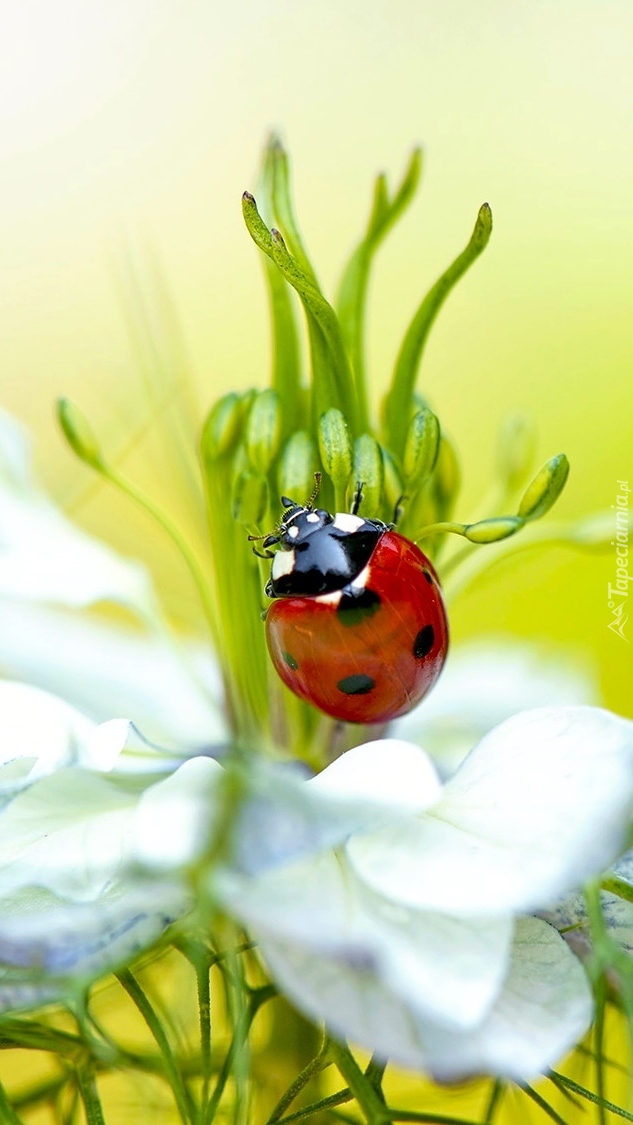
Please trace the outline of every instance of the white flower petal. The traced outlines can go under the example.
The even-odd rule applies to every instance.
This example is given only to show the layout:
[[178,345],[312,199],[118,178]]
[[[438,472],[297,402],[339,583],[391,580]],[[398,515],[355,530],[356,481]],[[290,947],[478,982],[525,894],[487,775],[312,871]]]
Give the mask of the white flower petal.
[[518,919],[509,971],[502,990],[488,1016],[479,1029],[469,1034],[457,1035],[446,1034],[440,1027],[432,1041],[428,1059],[428,1068],[437,1080],[450,1081],[478,1074],[491,1074],[521,1082],[543,1073],[577,1044],[592,1023],[593,1005],[590,987],[580,963],[553,928],[535,918]]
[[[186,913],[192,903],[182,888],[160,883],[154,885],[132,884],[126,886],[116,883],[95,902],[81,903],[68,902],[39,887],[25,888],[11,897],[0,899],[0,1011],[34,1006],[56,999],[67,998],[73,987],[80,987],[92,979],[124,964],[156,940],[172,922]],[[46,974],[47,983],[36,984],[39,973]]]
[[333,1034],[348,1038],[396,1064],[429,1072],[442,1081],[453,1081],[482,1073],[527,1081],[551,1066],[582,1037],[592,1021],[591,991],[581,966],[557,933],[544,923],[532,918],[519,921],[509,971],[498,997],[478,1026],[459,1031],[429,1018],[418,1006],[419,996],[413,987],[404,999],[377,973],[375,963],[354,964],[352,958],[335,957],[294,942],[260,936],[260,948],[276,980],[295,1004],[313,1019],[324,1020]]
[[584,707],[547,709],[523,713],[496,728],[475,748],[446,787],[443,798],[423,816],[402,818],[400,825],[350,839],[347,852],[357,873],[377,890],[413,907],[468,913],[536,910],[609,866],[625,846],[633,807],[633,723],[602,710]]
[[432,757],[444,777],[450,776],[474,745],[498,724],[521,711],[544,706],[598,704],[600,700],[596,676],[576,652],[518,642],[510,637],[499,637],[457,646],[451,650],[440,680],[423,704],[392,725],[390,733],[423,746]]
[[24,886],[40,885],[61,896],[80,901],[90,901],[98,897],[118,873],[125,856],[136,797],[121,786],[113,785],[108,776],[77,769],[63,768],[39,780],[18,794],[3,811],[0,822],[0,895],[10,893]]
[[[560,931],[568,944],[579,957],[586,957],[592,949],[591,929],[588,922],[585,896],[578,891],[565,896],[552,906],[544,910],[539,911],[539,915]],[[604,922],[611,938],[629,955],[633,955],[633,901],[607,891],[600,891],[600,899]],[[633,851],[627,851],[608,873],[628,885],[628,894],[633,896]]]
[[184,763],[172,775],[148,788],[140,798],[135,814],[131,852],[141,865],[162,872],[170,872],[197,862],[211,841],[220,815],[219,804],[224,793],[225,771],[215,760],[204,757],[196,757]]
[[[457,919],[434,913],[407,910],[365,892],[337,857],[331,852],[252,880],[225,871],[216,873],[213,889],[223,903],[266,948],[271,941],[291,944],[297,957],[329,964],[328,974],[342,980],[342,992],[348,995],[352,985],[362,990],[366,981],[376,976],[401,1001],[413,1003],[419,1015],[448,1027],[464,1029],[481,1021],[493,1002],[505,975],[512,932],[512,919]],[[337,1019],[344,1032],[358,1036],[364,1020],[364,1000],[360,994],[355,1016],[348,1012],[347,1019],[359,1020],[354,1031],[340,1022],[337,1003],[330,1018],[327,997],[316,1011],[320,1017]]]
[[112,550],[75,527],[49,499],[35,481],[32,473],[29,441],[22,426],[4,411],[0,410],[0,595],[81,607],[105,600],[119,602],[144,613],[151,612],[154,598],[149,574],[140,564],[120,557]]
[[64,698],[97,721],[104,721],[118,714],[131,718],[147,738],[162,745],[195,749],[224,742],[228,735],[219,703],[221,692],[218,670],[210,661],[176,643],[170,644],[152,635],[133,632],[98,619],[44,606],[5,602],[0,604],[0,667],[6,675],[27,680]]
[[96,725],[60,698],[26,684],[0,680],[0,790],[9,783],[9,774],[5,767],[22,759],[23,768],[9,771],[13,779],[33,778],[54,770],[58,765],[86,761],[86,747]]
[[440,796],[441,786],[434,766],[424,751],[408,742],[391,738],[372,741],[355,747],[342,755],[307,784],[311,790],[325,796],[354,798],[411,812],[422,811],[435,803]]

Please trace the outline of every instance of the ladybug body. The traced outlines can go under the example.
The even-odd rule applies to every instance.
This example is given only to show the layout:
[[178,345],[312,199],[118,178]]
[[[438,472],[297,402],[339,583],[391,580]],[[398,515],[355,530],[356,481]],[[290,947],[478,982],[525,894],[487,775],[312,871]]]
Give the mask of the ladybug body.
[[266,594],[274,600],[266,615],[266,638],[273,664],[284,683],[300,697],[336,719],[358,723],[382,723],[405,714],[421,700],[438,678],[447,652],[448,628],[438,580],[432,565],[416,545],[380,521],[343,513],[335,515],[281,498],[287,510],[277,533],[266,538],[264,547],[277,545]]

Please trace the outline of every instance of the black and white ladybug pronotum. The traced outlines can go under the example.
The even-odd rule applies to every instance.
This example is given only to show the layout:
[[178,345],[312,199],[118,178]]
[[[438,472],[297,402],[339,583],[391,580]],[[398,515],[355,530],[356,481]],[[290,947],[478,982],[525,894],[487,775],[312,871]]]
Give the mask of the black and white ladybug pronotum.
[[274,547],[270,579],[265,594],[274,600],[266,615],[266,638],[271,657],[280,678],[296,695],[337,719],[359,723],[381,723],[405,714],[427,694],[440,674],[448,648],[448,627],[438,579],[431,563],[416,545],[379,520],[365,519],[357,514],[362,492],[359,486],[351,513],[332,513],[313,507],[313,499],[302,506],[283,496],[284,516],[276,532],[264,538],[264,548]]

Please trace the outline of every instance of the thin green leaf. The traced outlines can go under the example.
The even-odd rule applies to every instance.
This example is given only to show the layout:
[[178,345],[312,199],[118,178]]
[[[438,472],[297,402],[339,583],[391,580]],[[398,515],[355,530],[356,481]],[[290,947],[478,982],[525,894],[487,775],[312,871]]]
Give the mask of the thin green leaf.
[[[262,260],[268,293],[271,317],[273,362],[272,369],[272,387],[279,393],[283,412],[283,432],[286,437],[299,428],[301,407],[301,371],[298,330],[289,286],[277,267],[269,257],[265,255]],[[266,149],[258,193],[263,213],[272,226],[276,220],[286,230],[282,219],[275,206],[275,194],[276,162],[273,138]]]
[[553,1120],[558,1125],[569,1125],[565,1120],[534,1088],[526,1084],[522,1087],[522,1091],[543,1110],[545,1114]]
[[473,232],[467,246],[432,287],[420,305],[407,331],[396,362],[391,388],[385,403],[385,419],[388,442],[394,453],[401,453],[407,424],[409,418],[418,367],[432,324],[451,290],[485,248],[489,240],[492,229],[492,214],[488,204],[483,204],[479,211]]
[[484,1121],[484,1125],[492,1125],[497,1110],[505,1093],[506,1087],[501,1081],[497,1080],[493,1084],[489,1100],[486,1109],[486,1113]]
[[367,295],[370,273],[375,253],[389,231],[400,217],[414,196],[420,179],[422,160],[421,150],[414,149],[403,178],[391,201],[384,174],[378,176],[375,185],[372,209],[365,235],[351,256],[342,276],[336,306],[342,331],[351,359],[359,402],[360,425],[366,429],[369,423],[367,406],[364,347]]
[[345,1088],[335,1093],[326,1097],[276,1121],[276,1125],[284,1125],[291,1122],[301,1120],[330,1109],[353,1100],[353,1094],[349,1088]]
[[293,257],[301,270],[317,291],[322,292],[317,277],[306,250],[301,236],[294,212],[290,182],[289,157],[278,136],[273,135],[270,139],[267,151],[272,173],[272,194],[274,213]]
[[566,1087],[574,1093],[595,1105],[602,1105],[603,1109],[630,1122],[633,1122],[633,1114],[622,1107],[618,1106],[604,1098],[601,1098],[593,1092],[566,1076],[556,1072],[551,1072],[551,1076],[555,1077],[558,1083]]
[[332,406],[341,409],[353,430],[357,429],[357,400],[350,367],[335,311],[298,265],[287,249],[280,233],[275,229],[269,230],[259,214],[254,197],[246,191],[243,196],[243,210],[246,226],[256,244],[275,264],[285,278],[298,293],[306,313],[310,343],[313,383],[313,408],[316,420]]
[[173,1093],[179,1115],[184,1125],[188,1125],[193,1119],[193,1110],[187,1090],[164,1029],[153,1007],[145,993],[133,975],[127,968],[115,974],[121,985],[128,994],[142,1016],[158,1046],[164,1063],[165,1075]]
[[329,1056],[329,1045],[327,1039],[317,1055],[307,1064],[278,1101],[268,1119],[266,1125],[272,1125],[280,1120],[286,1110],[314,1077],[331,1064]]
[[86,1125],[105,1125],[105,1119],[101,1102],[98,1092],[93,1068],[86,1065],[77,1067],[77,1083],[79,1092],[84,1108],[86,1119]]
[[7,1125],[24,1125],[23,1119],[14,1111],[1,1081],[0,1082],[0,1120]]

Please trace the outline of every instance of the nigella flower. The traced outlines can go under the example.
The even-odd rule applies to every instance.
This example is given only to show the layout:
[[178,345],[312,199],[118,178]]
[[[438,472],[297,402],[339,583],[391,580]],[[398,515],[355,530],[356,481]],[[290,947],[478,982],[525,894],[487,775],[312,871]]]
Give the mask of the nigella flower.
[[[468,245],[422,301],[405,336],[378,420],[365,382],[364,321],[369,272],[376,249],[415,192],[420,168],[417,152],[393,196],[379,176],[367,230],[347,264],[335,309],[325,297],[301,240],[292,207],[286,154],[275,139],[267,148],[258,200],[244,194],[246,227],[263,255],[273,314],[274,357],[272,387],[221,396],[200,428],[195,503],[209,525],[190,541],[173,515],[123,474],[74,402],[59,400],[59,418],[67,441],[82,462],[151,517],[171,541],[198,600],[200,627],[190,635],[176,634],[146,569],[81,532],[53,505],[33,477],[25,437],[12,419],[0,415],[0,668],[10,680],[0,685],[0,1004],[7,1009],[84,995],[91,982],[161,939],[195,937],[208,952],[218,917],[245,929],[277,987],[330,1033],[446,1081],[484,1072],[522,1081],[547,1068],[584,1035],[593,1017],[591,990],[583,966],[557,929],[584,925],[573,896],[622,856],[633,809],[633,725],[598,708],[571,706],[596,699],[588,675],[493,641],[452,657],[434,696],[390,729],[337,724],[286,690],[274,673],[263,636],[268,562],[252,553],[248,539],[279,550],[280,497],[297,498],[310,519],[315,476],[326,508],[348,515],[353,504],[382,528],[396,516],[401,534],[424,547],[449,603],[517,541],[596,546],[605,538],[601,518],[540,526],[565,487],[569,465],[559,453],[534,474],[531,427],[515,420],[501,435],[496,501],[470,522],[454,519],[460,477],[455,450],[414,383],[429,329],[450,289],[485,248],[491,233],[490,208],[481,207]],[[291,288],[306,315],[311,377],[303,379]],[[124,625],[100,612],[110,603],[124,608]],[[239,956],[212,946],[215,959]]]

